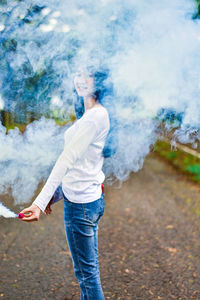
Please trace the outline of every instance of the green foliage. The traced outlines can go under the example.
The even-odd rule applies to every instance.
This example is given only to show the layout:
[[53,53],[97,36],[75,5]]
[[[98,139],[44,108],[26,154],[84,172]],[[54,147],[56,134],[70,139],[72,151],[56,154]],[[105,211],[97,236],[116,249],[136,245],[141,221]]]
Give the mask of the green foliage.
[[174,152],[171,152],[169,154],[168,152],[168,157],[169,159],[173,159],[178,155]]
[[200,0],[195,0],[197,4],[197,12],[193,17],[193,19],[200,18]]
[[174,166],[186,174],[193,180],[199,183],[200,183],[200,161],[198,158],[179,149],[171,151],[171,146],[170,144],[163,141],[157,141],[155,145],[154,146],[154,151],[171,163]]
[[5,0],[0,0],[0,5],[6,5],[7,3],[7,1]]
[[3,46],[5,51],[16,51],[17,45],[17,41],[14,39],[8,39],[3,42]]
[[[34,36],[34,30],[39,26],[46,23],[48,17],[41,13],[45,6],[43,3],[37,5],[32,2],[28,3],[25,12],[21,14],[17,6],[17,2],[22,2],[25,0],[14,0],[16,5],[12,6],[12,10],[7,13],[7,9],[8,1],[4,0],[0,0],[0,5],[1,9],[0,14],[1,23],[6,24],[7,30],[1,32],[0,63],[2,85],[1,88],[1,95],[4,100],[4,110],[18,116],[21,123],[26,123],[27,113],[31,113],[35,115],[36,120],[40,114],[46,116],[50,111],[50,100],[55,90],[62,100],[65,99],[65,89],[60,79],[68,76],[67,70],[63,68],[56,69],[55,59],[57,63],[64,62],[71,63],[76,53],[80,46],[78,38],[74,32],[69,33],[69,48],[66,44],[66,51],[58,49],[56,56],[52,57],[51,55],[45,59],[41,59],[37,62],[32,63],[30,57],[21,50],[33,41],[34,46],[38,48],[38,54],[40,54],[40,47],[46,42],[48,42],[49,36],[43,34]],[[25,35],[21,34],[23,27],[26,33]],[[15,56],[20,53],[22,55]]]
[[26,83],[26,88],[29,90],[34,90],[35,88],[35,86],[39,81],[45,73],[45,70],[41,70],[37,72],[31,77],[27,78]]
[[189,165],[186,167],[186,171],[188,171],[190,173],[196,175],[193,177],[197,180],[200,180],[200,163],[198,164]]

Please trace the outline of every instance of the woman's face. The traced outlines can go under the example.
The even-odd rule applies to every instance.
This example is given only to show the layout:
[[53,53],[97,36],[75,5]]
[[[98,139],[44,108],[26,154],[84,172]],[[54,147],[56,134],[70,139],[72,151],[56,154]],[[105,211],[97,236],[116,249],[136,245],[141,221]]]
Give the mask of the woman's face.
[[84,97],[88,97],[92,95],[94,91],[94,79],[93,74],[88,72],[84,70],[80,70],[75,74],[74,81],[74,85],[77,92],[79,96]]

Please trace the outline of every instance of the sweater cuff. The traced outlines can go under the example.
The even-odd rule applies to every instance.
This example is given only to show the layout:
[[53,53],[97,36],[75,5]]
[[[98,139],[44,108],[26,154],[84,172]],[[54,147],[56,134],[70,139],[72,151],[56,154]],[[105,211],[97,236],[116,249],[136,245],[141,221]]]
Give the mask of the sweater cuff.
[[44,214],[44,212],[46,208],[44,205],[41,205],[43,204],[38,201],[36,199],[34,202],[33,200],[32,206],[33,204],[40,208],[40,209]]

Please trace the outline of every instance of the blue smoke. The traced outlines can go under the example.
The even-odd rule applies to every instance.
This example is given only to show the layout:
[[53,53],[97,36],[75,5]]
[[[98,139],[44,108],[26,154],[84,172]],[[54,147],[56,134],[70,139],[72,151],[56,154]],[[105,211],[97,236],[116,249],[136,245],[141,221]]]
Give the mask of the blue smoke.
[[[194,18],[197,8],[194,0],[153,0],[147,1],[130,0],[118,1],[111,0],[75,1],[29,1],[7,1],[0,3],[0,108],[13,113],[23,122],[28,111],[38,117],[49,115],[50,111],[56,107],[64,109],[68,116],[73,110],[73,73],[81,66],[93,65],[97,69],[104,65],[109,69],[114,89],[114,97],[119,134],[119,146],[117,152],[111,157],[105,159],[104,170],[108,181],[112,177],[122,180],[126,180],[131,172],[135,172],[142,168],[144,159],[159,136],[159,125],[165,120],[165,130],[173,132],[173,140],[191,144],[194,148],[200,139],[200,80],[199,76],[200,54],[200,20]],[[7,187],[11,186],[16,203],[30,201],[39,182],[47,177],[49,171],[62,149],[63,137],[63,129],[59,129],[54,123],[42,118],[38,122],[29,125],[24,137],[15,129],[6,136],[4,127],[1,127],[0,137],[1,153],[0,171],[1,177],[0,192],[4,193]],[[5,176],[5,170],[9,171],[9,176]]]

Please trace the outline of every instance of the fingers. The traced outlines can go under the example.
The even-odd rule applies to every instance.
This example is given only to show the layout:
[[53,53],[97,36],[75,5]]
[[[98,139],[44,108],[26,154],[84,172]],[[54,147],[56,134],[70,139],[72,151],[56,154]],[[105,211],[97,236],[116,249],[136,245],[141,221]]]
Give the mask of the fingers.
[[20,219],[23,221],[30,222],[34,221],[38,221],[40,219],[34,216],[31,217],[24,217]]
[[23,214],[28,212],[29,214],[32,213],[33,213],[33,212],[32,208],[28,207],[29,208],[25,208],[21,211],[20,212],[20,213],[24,213]]
[[33,213],[28,213],[30,214],[24,214],[24,217],[19,220],[30,222],[31,221],[38,221],[39,220],[39,216],[37,214]]
[[28,222],[33,221],[38,221],[39,219],[38,211],[37,213],[34,208],[35,207],[29,206],[31,207],[25,208],[20,212],[20,213],[24,215],[24,217],[22,218],[20,218],[20,220]]
[[46,209],[47,209],[51,210],[51,204],[50,201],[46,207]]
[[50,205],[48,204],[44,212],[46,215],[51,214],[52,210],[50,207]]
[[46,215],[51,214],[52,211],[51,210],[47,210],[47,208],[44,212]]

